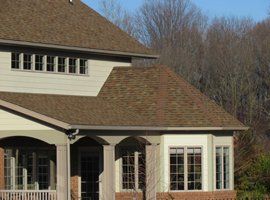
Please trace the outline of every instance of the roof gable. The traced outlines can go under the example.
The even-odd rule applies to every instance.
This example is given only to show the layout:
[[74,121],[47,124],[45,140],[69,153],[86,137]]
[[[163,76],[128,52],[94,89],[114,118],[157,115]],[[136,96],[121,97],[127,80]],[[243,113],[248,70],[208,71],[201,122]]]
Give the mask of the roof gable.
[[64,46],[85,48],[90,49],[105,50],[121,52],[126,52],[138,54],[153,55],[152,51],[144,46],[93,10],[79,0],[73,0],[74,3],[70,3],[66,0],[0,0],[0,39],[46,44],[60,45]]

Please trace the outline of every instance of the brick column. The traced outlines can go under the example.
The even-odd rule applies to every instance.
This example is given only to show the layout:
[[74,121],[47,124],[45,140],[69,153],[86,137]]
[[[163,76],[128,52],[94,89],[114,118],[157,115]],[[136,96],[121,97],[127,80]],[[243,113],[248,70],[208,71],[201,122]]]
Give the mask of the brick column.
[[115,200],[115,145],[104,145],[103,148],[103,154],[104,159],[103,166],[103,172],[102,191],[102,199],[111,200]]
[[157,196],[156,197],[157,193],[157,170],[159,166],[157,166],[157,155],[158,145],[154,144],[150,145],[146,145],[146,200],[156,200]]
[[57,167],[57,199],[61,200],[68,199],[68,169],[67,164],[68,166],[67,159],[67,145],[65,144],[61,145],[56,145]]

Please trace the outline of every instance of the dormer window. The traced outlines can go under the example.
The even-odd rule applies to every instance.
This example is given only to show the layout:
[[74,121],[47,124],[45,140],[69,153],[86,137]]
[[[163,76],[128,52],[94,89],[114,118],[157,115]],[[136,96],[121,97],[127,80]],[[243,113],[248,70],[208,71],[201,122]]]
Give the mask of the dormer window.
[[75,74],[77,70],[75,69],[77,68],[76,65],[76,59],[74,58],[69,58],[69,73],[74,74]]
[[76,75],[88,75],[88,59],[80,58],[71,58],[63,56],[51,55],[38,54],[24,53],[20,53],[15,52],[11,53],[11,68],[12,70],[21,71],[28,71],[44,73],[48,73]]
[[54,72],[55,70],[55,57],[53,56],[47,56],[47,71],[50,72]]
[[30,54],[24,54],[23,57],[23,69],[26,70],[31,70],[32,68],[32,55]]

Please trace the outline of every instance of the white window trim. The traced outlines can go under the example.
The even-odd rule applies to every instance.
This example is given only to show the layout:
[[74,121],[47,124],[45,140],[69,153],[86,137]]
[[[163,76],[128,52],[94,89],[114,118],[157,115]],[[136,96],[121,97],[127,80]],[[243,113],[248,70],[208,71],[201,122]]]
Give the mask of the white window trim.
[[[69,75],[76,76],[86,77],[89,76],[89,59],[85,58],[80,58],[64,56],[59,56],[50,54],[44,55],[46,54],[39,54],[24,52],[19,52],[13,51],[15,52],[11,52],[11,56],[10,61],[11,61],[10,65],[11,71],[24,72],[42,73],[47,74]],[[35,70],[35,55],[42,55],[43,57],[43,70]],[[24,60],[24,54],[28,54],[31,55],[31,69],[28,70],[23,68]],[[12,68],[12,53],[18,53],[19,55],[19,67],[18,69]],[[65,65],[66,63],[65,69],[66,67],[65,72],[58,72],[58,57],[65,58]],[[47,71],[47,56],[53,56],[54,58],[54,71]],[[69,73],[69,59],[75,59],[76,61],[76,73]],[[80,60],[86,60],[86,67],[85,74],[80,73]]]
[[[204,191],[204,166],[204,149],[202,145],[190,145],[186,146],[180,145],[174,145],[168,147],[168,168],[168,191],[173,193],[189,192],[200,192]],[[170,171],[170,149],[172,148],[184,148],[184,190],[171,190],[170,186],[171,184]],[[188,170],[187,149],[189,148],[201,148],[201,175],[202,179],[201,190],[188,190]]]
[[[213,161],[214,165],[214,191],[228,191],[232,190],[231,174],[232,172],[231,165],[232,153],[232,149],[230,145],[214,145],[214,151],[213,149],[214,154],[213,158],[214,162]],[[217,189],[216,180],[216,148],[222,148],[222,187],[221,189]],[[223,170],[224,166],[223,163],[224,161],[223,156],[224,158],[223,151],[224,148],[228,148],[229,150],[229,185],[230,183],[229,188],[225,189],[224,186],[224,168]]]

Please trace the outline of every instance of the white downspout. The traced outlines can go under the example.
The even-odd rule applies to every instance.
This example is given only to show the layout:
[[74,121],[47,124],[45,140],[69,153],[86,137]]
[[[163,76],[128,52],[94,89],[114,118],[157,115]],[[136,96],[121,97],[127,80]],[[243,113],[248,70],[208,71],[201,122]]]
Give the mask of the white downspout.
[[70,155],[71,157],[70,152],[70,142],[73,138],[74,140],[77,134],[78,136],[79,132],[79,129],[75,129],[77,130],[74,132],[69,133],[67,139],[67,165],[68,181],[67,187],[68,193],[68,199],[66,200],[71,200],[71,170]]

